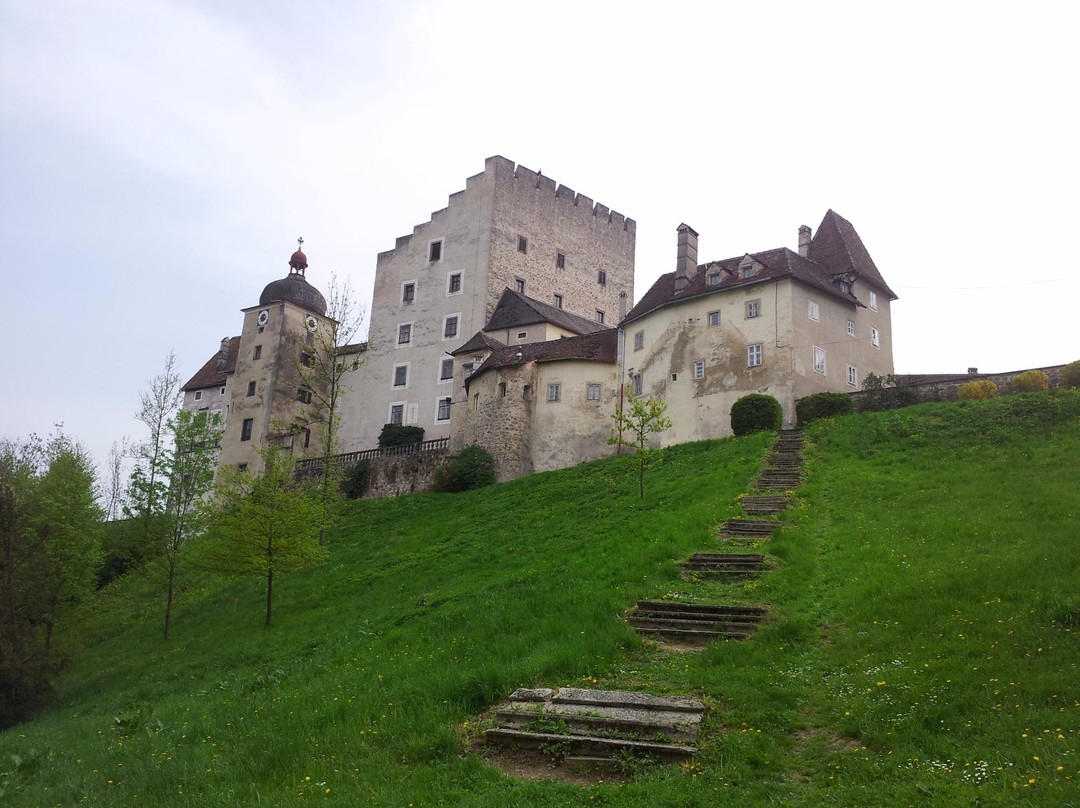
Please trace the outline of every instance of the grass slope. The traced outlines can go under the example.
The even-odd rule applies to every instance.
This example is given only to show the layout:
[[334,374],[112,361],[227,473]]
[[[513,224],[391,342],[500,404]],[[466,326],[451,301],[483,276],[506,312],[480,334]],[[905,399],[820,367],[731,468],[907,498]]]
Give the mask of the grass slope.
[[[329,563],[285,577],[276,588],[275,628],[261,627],[262,591],[258,582],[205,582],[182,599],[171,642],[160,642],[160,603],[139,579],[122,580],[105,591],[80,622],[76,659],[60,682],[61,702],[43,717],[0,735],[0,784],[5,805],[411,805],[513,806],[880,805],[1074,805],[1080,803],[1080,647],[1080,545],[1077,540],[1080,465],[1080,394],[1069,392],[915,408],[817,423],[808,431],[809,480],[765,551],[779,559],[778,570],[756,581],[728,584],[681,581],[673,561],[691,552],[721,547],[713,535],[761,467],[769,436],[674,446],[647,475],[645,500],[637,500],[635,472],[613,459],[460,495],[425,495],[356,504],[334,538]],[[511,780],[463,750],[478,714],[518,686],[580,685],[703,695],[711,709],[694,766],[649,768],[628,783],[587,786]],[[661,654],[639,640],[618,618],[635,599],[674,596],[717,602],[768,602],[776,618],[751,641],[715,644],[698,653]]]

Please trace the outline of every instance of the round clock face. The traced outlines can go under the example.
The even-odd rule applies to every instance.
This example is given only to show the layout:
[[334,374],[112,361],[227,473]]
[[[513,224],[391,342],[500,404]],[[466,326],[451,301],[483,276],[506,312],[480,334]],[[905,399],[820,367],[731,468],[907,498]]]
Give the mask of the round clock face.
[[259,312],[257,320],[258,325],[263,326],[268,322],[269,316],[269,310],[264,310]]
[[317,330],[318,324],[317,320],[314,316],[310,315],[306,317],[306,324],[308,331],[313,332]]

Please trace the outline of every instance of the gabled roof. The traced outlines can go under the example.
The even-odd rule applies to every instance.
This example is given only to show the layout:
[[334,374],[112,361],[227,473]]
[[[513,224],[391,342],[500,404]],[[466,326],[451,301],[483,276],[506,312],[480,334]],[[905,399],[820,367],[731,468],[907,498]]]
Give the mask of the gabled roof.
[[482,331],[478,332],[464,344],[450,353],[451,356],[456,356],[480,350],[495,350],[504,347],[504,343],[489,336]]
[[[622,322],[628,323],[666,305],[722,291],[790,278],[796,279],[856,306],[861,305],[853,294],[841,291],[833,282],[830,275],[819,266],[785,247],[759,253],[747,254],[699,266],[694,276],[685,288],[676,294],[674,272],[662,275],[630,311]],[[739,266],[748,256],[762,266],[761,270],[745,280],[739,276]],[[719,285],[708,285],[708,276],[715,273],[721,269]]]
[[849,272],[854,272],[858,279],[889,295],[890,299],[894,300],[898,297],[887,285],[851,223],[830,209],[825,215],[809,246],[808,257],[827,272],[833,275]]
[[590,319],[544,303],[507,288],[502,294],[484,330],[489,331],[496,331],[544,322],[550,323],[579,335],[595,333],[605,330],[607,327]]
[[[564,360],[590,361],[612,363],[617,361],[618,330],[614,328],[607,328],[602,331],[592,334],[546,341],[499,347],[475,370],[470,379],[487,370],[532,362],[550,362]],[[468,387],[469,380],[465,380]]]
[[239,336],[228,338],[228,344],[224,351],[218,350],[181,389],[185,391],[202,389],[224,385],[229,374],[234,373],[241,339]]

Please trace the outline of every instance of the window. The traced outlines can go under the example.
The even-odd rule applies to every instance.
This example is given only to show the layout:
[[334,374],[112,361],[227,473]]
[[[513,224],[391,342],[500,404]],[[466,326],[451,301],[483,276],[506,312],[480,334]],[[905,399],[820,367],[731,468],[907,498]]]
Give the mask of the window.
[[555,265],[557,269],[564,269],[565,265],[566,257],[564,253],[558,252],[557,251],[556,256]]
[[444,338],[453,338],[457,336],[458,332],[458,325],[459,315],[450,315],[445,318],[444,323]]
[[815,372],[822,374],[826,374],[826,354],[825,349],[817,346],[813,346],[813,368]]
[[709,286],[716,286],[720,284],[721,278],[721,274],[717,272],[715,273],[709,273],[707,277],[707,281]]
[[253,360],[259,360],[261,357],[261,353],[262,345],[255,345],[253,352]]
[[479,393],[474,394],[472,401],[472,408],[474,412],[478,412],[479,406]]
[[606,285],[606,271],[601,268],[598,272],[597,281],[599,285],[604,286]]
[[877,311],[877,301],[876,292],[873,291],[869,291],[869,308],[872,310]]
[[847,322],[847,334],[850,336],[855,336],[855,325],[853,321],[849,320]]
[[526,237],[518,235],[517,250],[522,253],[527,253],[527,249],[528,241]]
[[399,365],[395,365],[394,368],[393,387],[405,387],[407,383],[408,368],[408,364],[403,364]]
[[676,373],[672,373],[671,376],[671,380],[672,382],[676,382],[678,377]]
[[843,293],[850,294],[852,290],[852,286],[850,282],[843,279],[837,280],[837,286],[839,290]]
[[871,343],[874,348],[880,348],[880,342],[878,329],[875,327],[871,327]]
[[225,395],[226,391],[226,389],[223,385],[223,387],[221,387],[219,392],[220,392],[221,395]]
[[390,408],[390,417],[389,424],[400,425],[403,423],[404,409],[404,404],[392,404]]
[[553,296],[553,304],[556,308],[563,309],[563,295],[556,293]]
[[748,265],[740,268],[740,274],[742,279],[747,279],[751,277],[755,274],[755,267],[752,265]]
[[507,386],[505,382],[500,382],[498,385],[498,391],[500,399],[506,397]]
[[196,391],[194,394],[194,401],[198,401],[202,399],[202,391]]
[[452,295],[461,293],[462,289],[462,272],[453,272],[448,275],[447,286],[447,295]]
[[312,391],[307,388],[298,388],[297,393],[297,400],[302,403],[306,404],[310,404],[312,400]]
[[453,378],[453,364],[454,360],[451,358],[446,358],[441,361],[440,366],[440,375],[439,377],[440,381],[446,381]]
[[601,385],[597,383],[589,383],[587,386],[587,400],[594,401],[600,401],[600,395]]
[[241,441],[250,441],[252,436],[253,426],[253,418],[247,418],[242,421]]
[[314,361],[314,357],[311,353],[303,352],[301,354],[301,364],[305,367],[312,367]]
[[696,361],[694,364],[694,379],[699,380],[704,379],[705,375],[705,365],[704,361]]
[[516,278],[515,281],[515,291],[521,294],[525,294],[525,283],[524,279]]
[[450,416],[451,397],[445,397],[438,399],[436,421],[444,421],[449,420]]
[[643,388],[642,376],[639,372],[632,377],[632,394],[636,396],[641,396]]
[[760,343],[748,345],[747,362],[748,367],[756,367],[762,365],[762,344]]
[[634,349],[635,351],[643,349],[644,343],[644,330],[634,333]]
[[527,332],[519,332],[517,335],[517,339],[523,341],[527,339]]
[[596,322],[602,324],[604,323],[604,319],[605,315],[604,311],[600,310],[596,310],[595,317]]
[[858,383],[857,376],[857,368],[849,364],[847,366],[847,382],[849,386],[856,387]]
[[753,300],[751,301],[747,301],[745,305],[745,318],[755,318],[759,316],[760,312],[760,300]]
[[718,326],[720,323],[720,311],[713,311],[708,313],[707,320],[708,326]]
[[311,430],[308,428],[304,428],[304,449],[309,448],[310,444]]
[[247,387],[247,396],[254,396],[256,392],[256,381],[249,381]]
[[429,263],[435,263],[441,261],[443,241],[440,239],[429,243],[429,250],[428,259]]
[[819,306],[817,302],[813,301],[808,301],[808,316],[811,321],[819,322],[820,317]]
[[413,282],[403,284],[402,301],[403,304],[409,304],[414,303],[416,284]]
[[561,385],[557,383],[548,385],[547,401],[552,402],[556,402],[560,400],[561,396]]
[[246,473],[248,469],[248,464],[246,463],[240,463],[237,467],[240,472],[244,472]]
[[399,324],[398,337],[397,341],[399,345],[409,344],[411,341],[411,323],[406,324]]

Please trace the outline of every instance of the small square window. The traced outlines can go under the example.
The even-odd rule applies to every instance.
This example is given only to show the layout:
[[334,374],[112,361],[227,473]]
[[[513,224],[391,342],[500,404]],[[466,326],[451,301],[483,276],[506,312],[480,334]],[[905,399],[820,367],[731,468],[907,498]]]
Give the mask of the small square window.
[[808,316],[811,321],[819,322],[820,317],[819,306],[817,302],[813,301],[808,301]]
[[312,367],[314,363],[314,356],[311,354],[306,352],[302,352],[301,357],[301,364],[305,367]]
[[642,375],[639,373],[632,376],[632,394],[636,396],[642,396],[643,386]]
[[644,330],[634,333],[634,349],[635,351],[643,349],[644,345]]
[[241,441],[250,441],[252,436],[253,428],[253,418],[247,418],[242,421]]
[[429,263],[435,263],[441,261],[443,241],[440,239],[429,243],[429,252],[428,259]]
[[394,368],[394,372],[393,387],[405,387],[407,382],[408,365],[396,365]]
[[520,278],[515,278],[515,291],[521,294],[525,294],[525,280]]
[[869,308],[872,310],[877,311],[877,299],[876,292],[873,291],[869,291]]
[[260,345],[255,345],[253,352],[253,360],[258,360],[261,358],[261,354],[262,346]]
[[237,465],[238,471],[246,473],[248,469],[248,464],[246,463],[241,463]]
[[599,285],[604,286],[606,285],[606,271],[602,269],[598,270],[597,281]]
[[520,253],[527,253],[527,249],[528,241],[526,237],[518,235],[517,249]]
[[500,382],[498,385],[498,393],[500,398],[506,398],[507,388],[506,382]]
[[676,382],[678,377],[676,373],[672,373],[671,376],[671,380],[672,382]]
[[553,304],[556,308],[563,309],[563,295],[556,293],[553,296]]
[[826,354],[825,349],[817,346],[813,346],[813,368],[815,373],[826,374]]
[[398,332],[398,337],[397,341],[399,345],[408,344],[411,342],[411,324],[400,324]]
[[456,315],[446,316],[444,323],[444,338],[453,338],[457,336],[458,332],[458,316]]
[[389,423],[395,425],[400,425],[403,423],[404,411],[404,404],[392,404],[390,410],[390,418]]
[[858,383],[857,372],[857,368],[849,364],[847,367],[847,382],[849,386],[856,387]]
[[202,394],[203,395],[202,391],[196,391],[194,394],[194,400],[199,402],[202,398]]
[[220,392],[221,395],[224,395],[226,393],[226,389],[225,387],[221,387],[219,392]]
[[720,311],[713,311],[708,313],[707,320],[708,326],[718,326],[720,323]]
[[415,283],[407,283],[403,285],[402,300],[403,304],[410,304],[414,302],[415,298],[415,291],[416,287]]
[[517,335],[517,339],[522,341],[527,339],[527,332],[519,332]]
[[745,318],[755,318],[759,316],[760,312],[760,300],[753,300],[751,301],[747,301],[745,305]]
[[717,272],[718,273],[709,273],[707,277],[707,281],[709,286],[716,286],[720,284],[721,279],[721,275]]
[[548,385],[548,391],[547,400],[550,402],[556,402],[560,400],[561,396],[561,385],[556,383]]
[[762,344],[760,343],[748,345],[747,362],[748,367],[756,367],[762,365]]
[[438,400],[437,415],[436,420],[441,421],[445,421],[450,419],[450,415],[451,397],[443,397]]
[[565,264],[566,258],[565,254],[561,252],[557,252],[556,255],[555,265],[557,269],[565,269]]
[[451,295],[460,293],[462,289],[462,272],[455,272],[448,275],[447,288],[447,294]]
[[297,400],[302,403],[306,404],[310,404],[312,400],[312,391],[307,388],[298,388],[297,393]]
[[880,341],[878,329],[875,327],[871,327],[871,343],[874,348],[880,348]]
[[587,400],[594,401],[600,401],[600,395],[601,385],[597,383],[589,383],[587,386]]
[[604,311],[600,310],[596,310],[595,319],[597,323],[603,324],[604,322],[605,315]]
[[847,322],[847,334],[850,336],[855,336],[855,325],[853,321],[849,320]]
[[451,358],[446,358],[441,361],[440,366],[440,381],[445,381],[453,378],[453,364],[454,360]]
[[747,279],[752,277],[755,273],[755,267],[751,264],[752,265],[747,265],[740,268],[740,274],[742,279]]
[[696,361],[694,364],[694,379],[699,380],[704,379],[705,375],[705,365],[704,361]]
[[255,395],[256,391],[256,381],[249,381],[247,387],[247,396],[250,397]]

